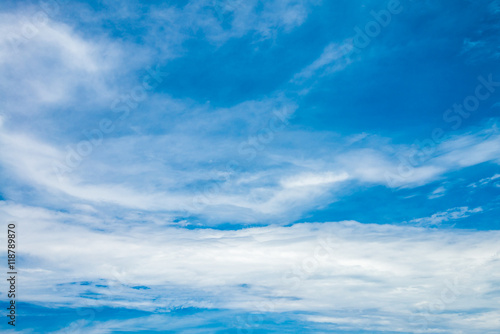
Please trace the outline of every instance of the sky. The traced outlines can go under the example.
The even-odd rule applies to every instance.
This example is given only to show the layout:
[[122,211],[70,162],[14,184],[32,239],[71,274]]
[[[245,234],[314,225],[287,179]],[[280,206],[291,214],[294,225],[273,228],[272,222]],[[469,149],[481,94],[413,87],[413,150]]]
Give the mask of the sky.
[[[3,226],[16,223],[18,282],[16,328],[1,320],[0,332],[67,334],[154,333],[494,333],[500,332],[500,219],[500,0],[315,0],[71,1],[63,0],[27,1],[3,0],[0,5],[0,216]],[[9,303],[7,280],[2,279],[0,298],[2,305]],[[0,244],[6,249],[7,233],[0,233]]]

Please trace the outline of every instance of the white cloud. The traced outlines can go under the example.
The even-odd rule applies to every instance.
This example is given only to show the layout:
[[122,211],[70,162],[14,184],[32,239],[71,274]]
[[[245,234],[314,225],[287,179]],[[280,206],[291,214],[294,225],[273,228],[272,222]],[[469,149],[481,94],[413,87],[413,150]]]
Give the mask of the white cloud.
[[317,174],[313,174],[309,173],[286,178],[281,183],[284,188],[291,188],[313,186],[326,185],[347,180],[349,176],[346,172],[338,174],[327,172],[328,173]]
[[[298,107],[295,102],[278,95],[255,101],[248,101],[226,108],[217,108],[152,93],[150,97],[122,128],[105,138],[102,146],[94,147],[80,165],[62,177],[53,167],[69,158],[68,147],[75,148],[82,136],[76,130],[65,134],[63,125],[79,121],[65,115],[40,116],[39,110],[48,105],[62,108],[66,105],[94,104],[109,110],[109,101],[122,93],[118,69],[138,70],[150,56],[150,49],[136,59],[120,56],[135,50],[131,45],[112,44],[104,37],[89,39],[70,26],[50,20],[37,27],[38,33],[15,50],[8,47],[0,52],[0,74],[4,73],[5,97],[9,107],[2,111],[0,142],[3,148],[0,162],[15,184],[29,187],[34,193],[29,198],[35,204],[51,202],[63,207],[74,204],[91,206],[105,203],[135,210],[151,210],[179,215],[202,214],[212,221],[240,220],[247,222],[292,221],[305,211],[326,205],[344,195],[344,190],[339,185],[342,180],[344,189],[360,184],[383,185],[393,188],[416,187],[444,177],[447,172],[489,161],[499,161],[500,137],[493,128],[454,137],[436,146],[435,152],[425,157],[425,161],[417,166],[403,165],[399,158],[411,155],[412,149],[407,144],[390,148],[389,139],[364,134],[345,138],[337,134],[300,131],[289,124],[269,135],[275,110],[288,109],[291,116]],[[304,2],[276,1],[265,5],[263,10],[271,29],[291,29],[301,24],[300,8],[311,4]],[[321,56],[297,76],[307,78],[334,67],[342,57],[342,48],[350,45],[332,44],[326,47]],[[255,3],[243,3],[226,9],[246,18],[235,20],[244,34],[257,29],[253,24]],[[7,46],[9,34],[19,29],[17,21],[28,16],[24,14],[2,14],[0,43]],[[170,119],[156,135],[144,135],[152,125],[141,116],[145,111],[155,119]],[[195,15],[207,15],[209,4],[197,2],[181,8]],[[179,8],[169,7],[166,13],[160,11],[155,14],[167,21],[175,19]],[[33,116],[30,126],[16,118],[18,113]],[[230,161],[237,161],[242,168],[238,171],[227,170]],[[11,185],[4,192],[18,199],[22,198]],[[102,116],[93,115],[96,124]],[[180,35],[178,43],[189,37]],[[116,16],[125,17],[126,9]],[[57,136],[51,133],[55,128],[59,132]],[[73,116],[80,111],[69,110]],[[227,124],[238,124],[229,129]]]
[[446,192],[446,188],[442,186],[441,186],[437,188],[428,196],[429,199],[433,199],[438,198],[444,196]]
[[[489,161],[497,161],[500,147],[500,136],[491,129],[455,137],[436,146],[434,153],[419,165],[413,166],[403,163],[397,157],[409,156],[411,150],[403,145],[391,149],[386,139],[373,136],[350,145],[351,138],[324,135],[324,144],[330,148],[315,149],[316,135],[305,132],[297,132],[286,126],[276,131],[265,141],[257,140],[262,131],[268,129],[275,110],[276,100],[270,99],[266,101],[244,103],[229,109],[211,109],[178,103],[177,108],[186,114],[170,125],[169,133],[153,136],[137,135],[105,138],[104,145],[97,147],[72,171],[61,176],[55,167],[65,163],[69,153],[63,147],[48,143],[37,137],[8,130],[11,120],[5,118],[0,137],[0,144],[4,149],[0,161],[15,183],[32,187],[43,201],[49,200],[64,206],[76,200],[88,205],[107,203],[125,208],[169,212],[173,215],[203,214],[211,222],[234,220],[250,222],[292,221],[303,212],[335,201],[357,184],[380,185],[396,188],[404,187],[409,188],[427,184],[445,176],[447,172]],[[229,133],[223,137],[218,135],[227,122],[239,122],[244,125],[238,133]],[[239,165],[233,169],[227,167],[231,160]],[[308,152],[301,158],[296,158],[296,152]],[[252,161],[252,168],[246,169],[247,162]],[[242,143],[246,145],[244,152],[239,149]],[[12,195],[7,187],[6,193]],[[71,145],[74,149],[78,142]]]
[[[233,38],[238,38],[250,34],[254,34],[254,40],[259,41],[276,38],[277,34],[289,32],[303,23],[311,7],[315,5],[318,1],[300,0],[274,0],[261,3],[255,0],[244,1],[240,0],[202,0],[198,1],[191,1],[182,8],[166,7],[159,6],[152,11],[151,18],[159,27],[164,23],[164,28],[168,29],[172,26],[178,27],[184,38],[188,37],[201,30],[209,41],[218,44],[222,44]],[[153,34],[160,34],[157,28],[152,27]]]
[[476,188],[488,185],[493,182],[498,188],[499,184],[494,181],[500,178],[500,174],[496,174],[490,177],[482,179],[477,182],[469,184],[468,187]]
[[459,207],[453,208],[448,210],[444,212],[439,212],[429,217],[419,218],[411,220],[410,223],[416,224],[418,226],[423,226],[427,227],[436,226],[440,226],[443,222],[447,222],[468,217],[472,214],[481,212],[484,210],[480,207],[475,208],[470,210],[468,207]]
[[[87,110],[86,121],[100,121],[102,109],[108,110],[111,101],[125,92],[134,80],[125,80],[161,52],[163,61],[181,55],[183,43],[200,32],[217,46],[233,38],[250,35],[256,48],[261,40],[270,40],[301,25],[316,1],[277,0],[264,2],[254,1],[193,1],[183,7],[148,7],[143,47],[129,42],[112,43],[105,35],[90,38],[75,27],[50,19],[34,28],[33,36],[13,47],[11,36],[18,38],[30,16],[26,13],[0,14],[0,91],[6,106],[0,117],[0,166],[5,176],[1,195],[26,205],[0,201],[1,220],[18,222],[22,259],[23,301],[56,307],[101,306],[123,307],[140,310],[166,312],[180,306],[247,312],[261,311],[259,303],[267,303],[271,312],[295,312],[299,320],[336,325],[346,329],[424,331],[411,317],[419,318],[436,331],[488,332],[498,329],[498,307],[493,297],[497,292],[498,232],[436,231],[406,226],[364,225],[352,221],[285,226],[309,209],[325,206],[360,185],[384,185],[394,188],[419,186],[445,177],[447,172],[486,162],[500,162],[500,136],[494,128],[458,135],[442,143],[422,163],[405,171],[399,158],[411,154],[412,148],[404,144],[390,149],[389,140],[364,133],[347,137],[332,133],[299,131],[290,124],[270,133],[277,110],[288,109],[290,117],[298,106],[291,100],[274,96],[221,109],[153,93],[123,128],[106,137],[102,145],[93,149],[80,164],[62,177],[53,166],[68,159],[67,144],[74,148],[81,143],[79,129],[64,132],[65,124],[87,125],[78,123],[81,110]],[[297,82],[341,70],[350,64],[351,41],[326,46],[320,56],[291,79]],[[108,333],[118,330],[140,330],[149,321],[152,329],[186,327],[159,316],[101,323],[75,323],[70,326],[85,333]],[[227,222],[276,223],[272,226],[231,231],[180,229],[195,222],[174,219],[184,214],[205,216],[204,224]],[[409,222],[418,226],[435,226],[481,212],[481,208],[460,207]],[[132,10],[121,5],[114,14],[106,13],[114,20],[127,20]],[[102,14],[84,12],[88,22],[101,22]],[[477,186],[489,184],[500,176],[480,180]],[[436,188],[430,198],[444,194],[444,187]],[[240,167],[228,171],[227,163],[235,160]],[[387,173],[397,178],[387,185]],[[135,285],[147,285],[150,289],[136,290]],[[85,297],[87,293],[99,295],[97,300]],[[195,204],[199,195],[203,203]]]
[[[30,274],[23,276],[23,301],[41,303],[47,306],[111,306],[147,310],[167,310],[178,307],[194,307],[259,312],[263,302],[272,313],[292,311],[304,320],[339,323],[342,327],[352,329],[361,328],[384,331],[397,329],[401,331],[424,332],[421,321],[425,320],[428,327],[450,331],[462,330],[471,333],[496,329],[499,307],[490,295],[496,293],[499,231],[478,232],[455,230],[440,231],[404,226],[360,224],[355,222],[312,224],[298,224],[288,227],[271,226],[233,231],[209,230],[188,230],[147,223],[147,216],[140,221],[112,222],[97,216],[76,215],[2,202],[1,207],[3,220],[17,222],[22,251],[26,259],[22,268]],[[89,292],[101,294],[98,300],[84,299],[81,295]],[[87,220],[97,220],[98,230],[88,227]],[[137,290],[130,288],[137,285],[148,286],[150,290]],[[69,284],[75,281],[89,281],[89,285]],[[459,210],[454,216],[463,216],[465,211]],[[362,320],[355,314],[361,308]]]
[[[91,40],[82,37],[68,25],[56,22],[47,17],[43,23],[33,23],[32,17],[36,14],[22,13],[1,14],[0,25],[0,43],[3,47],[0,53],[0,74],[4,79],[1,84],[3,98],[9,100],[15,100],[16,104],[9,104],[9,113],[36,114],[42,111],[44,107],[56,105],[61,106],[71,102],[81,106],[85,99],[81,96],[87,96],[87,103],[96,106],[99,102],[104,103],[115,93],[109,84],[108,79],[109,73],[123,63],[122,58],[122,51],[118,45],[104,38]],[[30,27],[31,34],[26,33],[27,27]]]
[[390,179],[389,185],[396,187],[410,187],[425,184],[442,176],[448,172],[475,165],[486,162],[498,163],[499,159],[500,145],[500,136],[495,125],[490,128],[483,129],[474,133],[468,133],[454,136],[447,140],[435,145],[431,148],[424,148],[417,150],[406,147],[402,147],[398,153],[399,161],[393,168],[387,169],[384,173],[385,177]]
[[334,43],[327,45],[320,56],[309,65],[295,75],[293,81],[296,82],[301,82],[301,80],[307,79],[315,75],[319,75],[319,76],[342,70],[352,62],[351,55],[353,48],[354,48],[351,39],[340,44]]

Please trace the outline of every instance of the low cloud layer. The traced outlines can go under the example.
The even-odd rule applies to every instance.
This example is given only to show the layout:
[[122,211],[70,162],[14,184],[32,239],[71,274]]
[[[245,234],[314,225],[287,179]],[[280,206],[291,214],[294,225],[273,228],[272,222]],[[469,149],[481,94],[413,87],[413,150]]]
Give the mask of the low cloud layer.
[[75,307],[98,307],[109,306],[152,311],[190,307],[276,314],[291,312],[304,321],[331,324],[341,329],[363,328],[378,331],[396,330],[402,332],[425,332],[429,328],[475,333],[493,331],[498,325],[499,308],[496,303],[499,256],[497,244],[499,231],[477,232],[462,230],[437,230],[412,227],[364,224],[351,221],[342,222],[298,224],[287,227],[270,226],[229,231],[207,229],[191,230],[154,224],[109,222],[98,216],[85,215],[75,216],[39,208],[25,207],[8,203],[2,205],[2,216],[17,222],[23,261],[23,298],[25,302]]

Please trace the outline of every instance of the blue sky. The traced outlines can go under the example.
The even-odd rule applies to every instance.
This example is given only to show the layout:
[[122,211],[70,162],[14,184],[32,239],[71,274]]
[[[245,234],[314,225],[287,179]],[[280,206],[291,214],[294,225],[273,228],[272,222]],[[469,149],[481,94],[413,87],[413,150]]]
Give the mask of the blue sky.
[[[495,333],[500,329],[498,299],[500,204],[500,34],[500,0],[385,1],[309,0],[211,0],[154,2],[54,0],[46,2],[4,0],[0,6],[0,217],[4,223],[15,221],[19,227],[20,290],[18,331],[24,333]],[[2,332],[12,330],[2,321]],[[7,303],[4,287],[0,296]]]

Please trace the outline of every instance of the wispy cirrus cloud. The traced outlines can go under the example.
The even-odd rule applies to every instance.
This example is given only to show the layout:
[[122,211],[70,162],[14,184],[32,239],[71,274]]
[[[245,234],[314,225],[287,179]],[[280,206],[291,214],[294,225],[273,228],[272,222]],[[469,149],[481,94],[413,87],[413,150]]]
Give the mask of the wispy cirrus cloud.
[[470,187],[474,188],[486,186],[491,184],[492,183],[496,186],[498,187],[499,186],[496,180],[500,178],[500,174],[496,174],[492,176],[485,178],[482,179],[477,182],[472,183],[467,186]]
[[443,223],[452,222],[455,220],[464,218],[468,217],[472,214],[479,213],[484,210],[480,207],[470,209],[467,207],[460,207],[456,208],[453,208],[443,212],[436,213],[429,217],[417,218],[410,221],[409,223],[414,224],[417,226],[433,227],[437,227],[442,225]]
[[[381,139],[367,139],[348,149],[332,146],[331,157],[324,157],[322,151],[310,150],[307,159],[290,159],[289,151],[301,151],[301,145],[313,139],[313,135],[305,133],[300,134],[284,129],[275,134],[272,145],[247,146],[254,150],[252,155],[238,149],[242,142],[239,136],[220,138],[213,135],[221,125],[208,122],[214,114],[227,114],[232,110],[218,110],[189,123],[189,127],[181,121],[173,125],[170,134],[155,136],[131,136],[107,139],[107,144],[88,156],[80,167],[62,175],[57,167],[67,159],[68,152],[59,147],[50,145],[30,136],[10,133],[4,124],[0,141],[4,147],[3,164],[18,182],[34,187],[41,196],[45,193],[57,194],[57,198],[67,195],[90,204],[103,202],[128,208],[170,212],[174,215],[203,214],[215,220],[238,219],[255,222],[269,219],[275,215],[286,215],[291,219],[317,205],[326,204],[344,195],[342,190],[360,184],[393,187],[414,188],[446,177],[446,174],[461,168],[498,160],[499,137],[493,129],[451,138],[438,146],[434,155],[419,167],[410,170],[397,159],[398,154],[404,156],[410,148],[403,146],[397,147],[398,151],[389,153],[391,146],[380,146]],[[191,137],[185,135],[186,128],[199,126],[201,131]],[[273,116],[273,104],[257,103],[267,109],[268,118]],[[251,160],[262,164],[259,168],[246,167]],[[251,103],[234,107],[241,110],[252,108]],[[283,142],[289,142],[293,137],[292,145],[285,149],[280,148]],[[258,128],[257,124],[250,123],[247,130],[251,137],[253,127]],[[139,183],[133,181],[136,175],[143,175]],[[211,172],[198,172],[202,166]],[[182,171],[175,168],[180,164],[185,166]],[[215,208],[226,207],[223,214]],[[87,166],[93,166],[92,173],[87,172]],[[194,142],[204,142],[197,148]],[[234,166],[228,169],[228,164],[231,160]],[[200,199],[202,205],[192,204]],[[119,167],[120,161],[127,163]],[[265,118],[265,111],[260,117]]]

